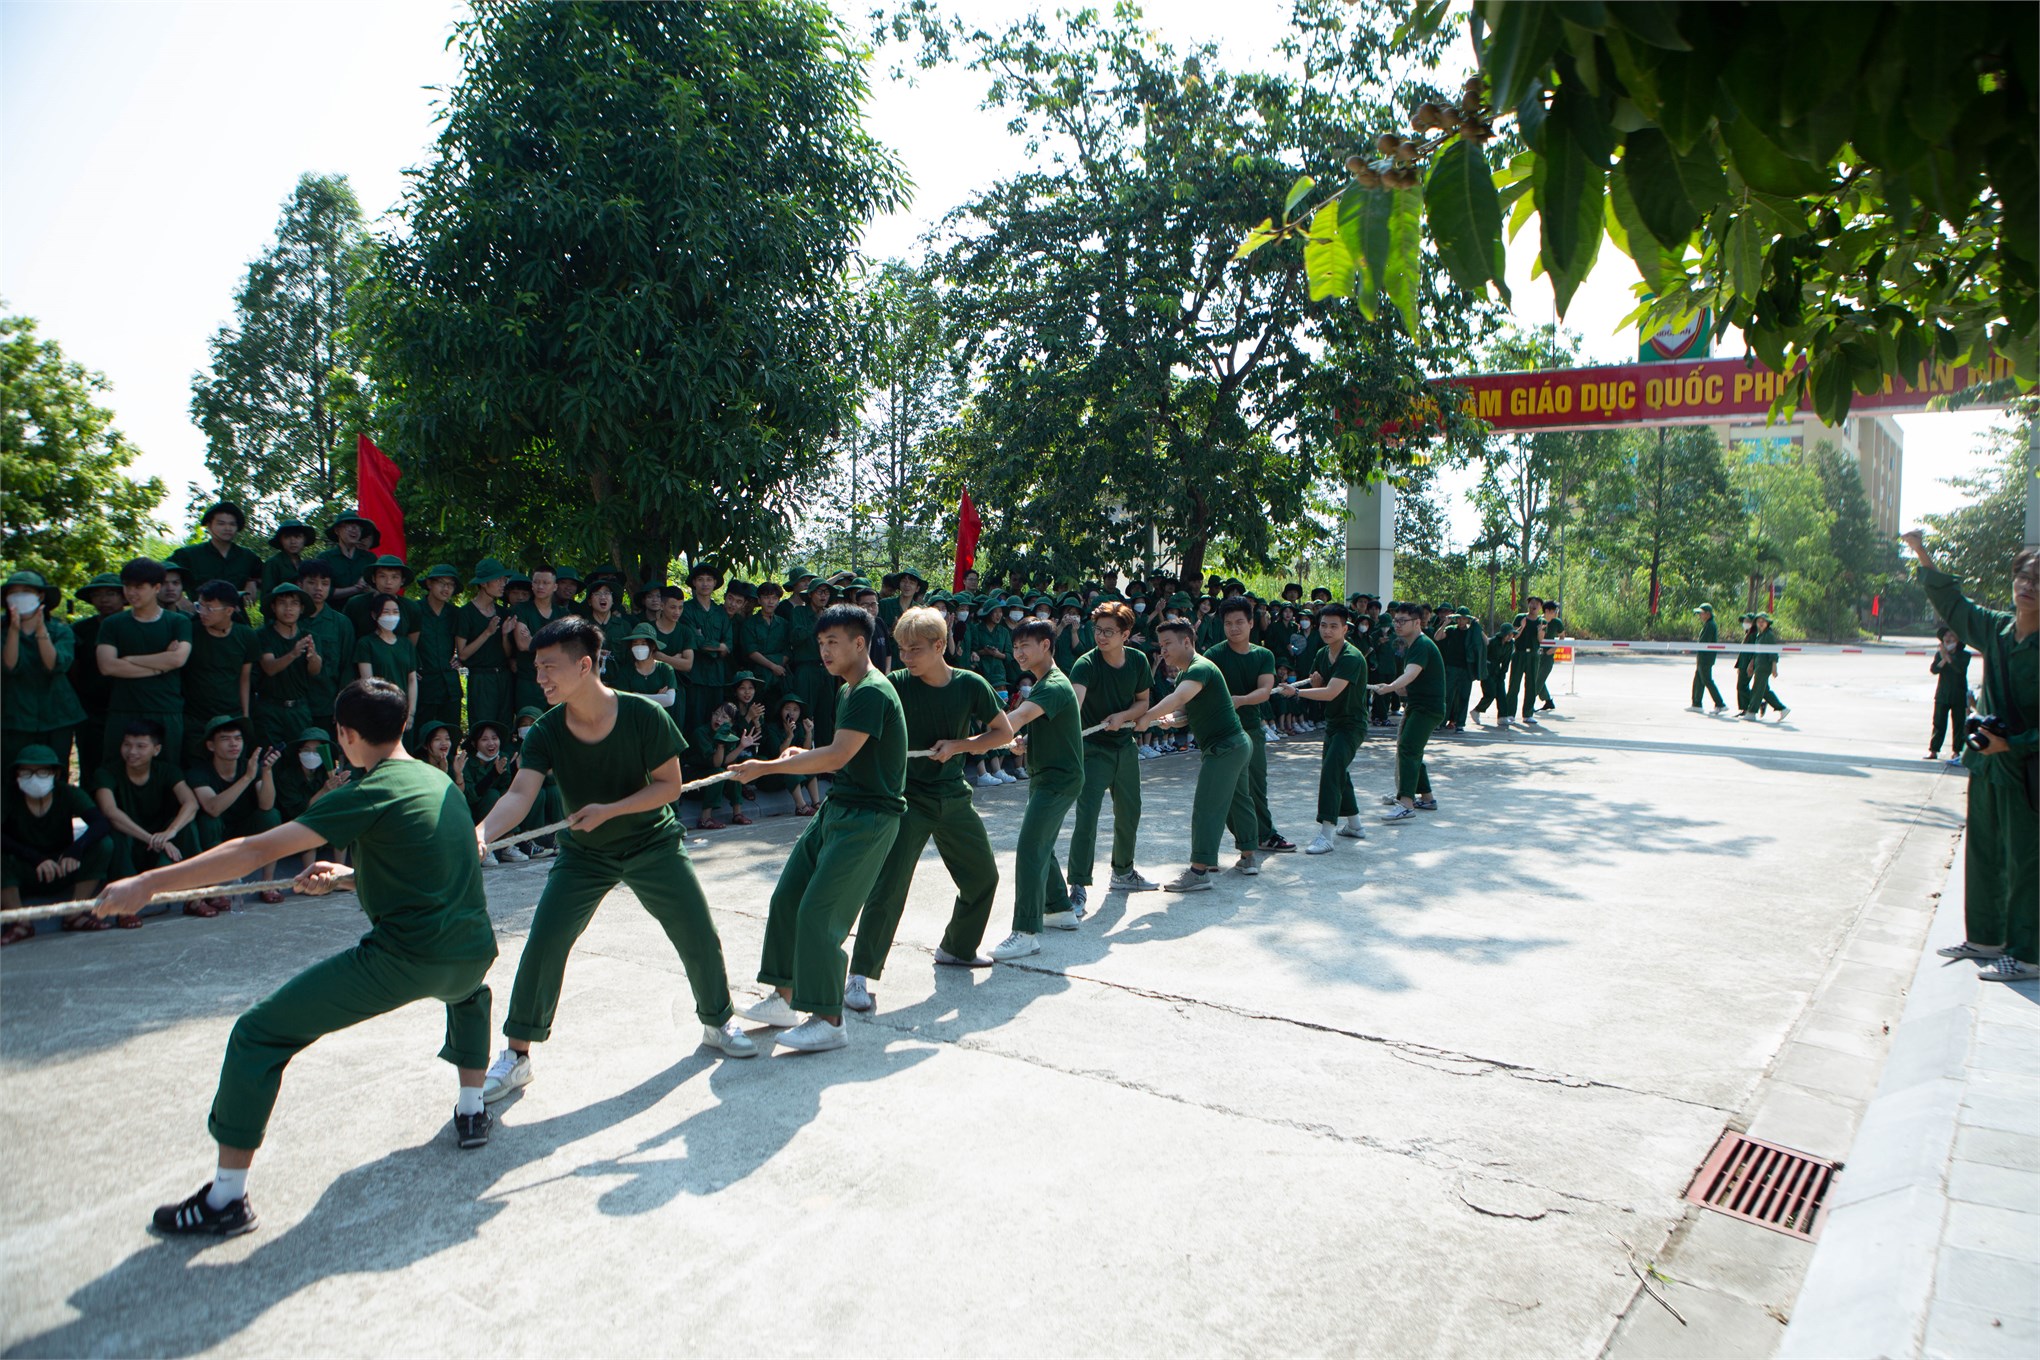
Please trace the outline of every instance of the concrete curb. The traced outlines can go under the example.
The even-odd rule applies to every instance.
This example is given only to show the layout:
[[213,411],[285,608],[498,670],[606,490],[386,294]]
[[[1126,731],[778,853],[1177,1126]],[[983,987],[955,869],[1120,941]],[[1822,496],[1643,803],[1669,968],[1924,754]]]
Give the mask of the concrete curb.
[[1864,1114],[1780,1348],[1779,1359],[1849,1356],[1913,1356],[1922,1353],[1935,1298],[1937,1267],[1949,1210],[1948,1176],[1969,1081],[1968,1063],[1983,995],[1971,963],[1942,961],[1933,951],[1964,939],[1963,858],[1959,851],[1951,868],[1877,1090]]

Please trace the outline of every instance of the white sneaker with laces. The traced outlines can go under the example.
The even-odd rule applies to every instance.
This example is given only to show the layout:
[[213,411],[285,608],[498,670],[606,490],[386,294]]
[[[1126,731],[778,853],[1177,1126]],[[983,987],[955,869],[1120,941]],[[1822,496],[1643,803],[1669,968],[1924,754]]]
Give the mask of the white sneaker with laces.
[[1414,808],[1398,804],[1395,808],[1380,815],[1379,820],[1385,824],[1391,824],[1415,820],[1417,815]]
[[939,965],[956,967],[977,968],[989,967],[994,962],[987,954],[974,954],[969,957],[961,957],[952,955],[938,945],[933,952],[934,962]]
[[1028,774],[1024,767],[1020,767],[1013,770],[1013,775],[1016,780],[1024,782],[1029,778]]
[[1321,823],[1318,833],[1305,849],[1305,853],[1311,855],[1319,855],[1331,852],[1335,848],[1333,824]]
[[1257,876],[1262,872],[1254,854],[1241,854],[1234,867],[1234,871],[1245,876]]
[[1003,770],[998,772],[996,777],[1001,784],[1010,784],[1019,782],[1016,776],[1009,772]]
[[516,846],[507,846],[497,852],[497,859],[499,863],[522,863],[528,861],[529,855],[523,850]]
[[1146,879],[1136,867],[1124,873],[1113,873],[1109,885],[1114,889],[1131,892],[1155,890],[1158,886],[1154,881]]
[[1036,954],[1041,950],[1038,935],[1015,930],[991,949],[990,956],[996,961],[1005,961]]
[[775,1028],[791,1028],[799,1023],[798,1015],[787,1000],[773,990],[757,1001],[738,1008],[739,1014],[755,1022]]
[[992,788],[1001,786],[1001,781],[988,771],[979,776],[975,782],[976,786],[982,788]]
[[1079,915],[1074,908],[1070,910],[1044,912],[1043,922],[1044,928],[1067,931],[1076,931],[1079,927]]
[[1194,892],[1211,890],[1213,874],[1209,872],[1202,872],[1187,866],[1180,874],[1162,884],[1162,890],[1170,892]]
[[1339,826],[1337,834],[1342,837],[1354,839],[1365,839],[1364,829],[1360,826],[1357,815],[1346,820]]
[[868,986],[868,979],[861,975],[850,974],[846,981],[843,1004],[847,1008],[860,1012],[868,1012],[874,1009],[875,1003]]
[[533,1077],[530,1055],[507,1047],[500,1052],[485,1074],[483,1097],[485,1104],[497,1102],[530,1083]]
[[819,1016],[812,1016],[797,1027],[777,1037],[777,1044],[798,1052],[818,1052],[846,1048],[848,1043],[847,1028],[840,1023],[834,1024]]
[[703,1045],[717,1050],[728,1056],[736,1058],[751,1058],[757,1056],[759,1051],[757,1043],[732,1019],[719,1026],[704,1025],[702,1041]]

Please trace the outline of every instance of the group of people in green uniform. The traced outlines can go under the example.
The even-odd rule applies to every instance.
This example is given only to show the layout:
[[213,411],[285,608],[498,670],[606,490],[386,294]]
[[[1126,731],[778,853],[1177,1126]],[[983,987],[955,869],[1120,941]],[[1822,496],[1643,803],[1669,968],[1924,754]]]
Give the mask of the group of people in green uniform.
[[[1775,649],[1780,643],[1771,614],[1765,611],[1747,611],[1737,618],[1743,629],[1742,646],[1735,656],[1735,714],[1743,720],[1758,721],[1767,709],[1775,711],[1781,722],[1790,712],[1777,693],[1772,681],[1779,669],[1780,654]],[[1729,711],[1712,675],[1717,653],[1703,650],[1696,653],[1688,712],[1706,712],[1710,702],[1712,712],[1718,715]],[[1707,645],[1720,641],[1712,603],[1703,603],[1692,611],[1702,619],[1696,642]]]

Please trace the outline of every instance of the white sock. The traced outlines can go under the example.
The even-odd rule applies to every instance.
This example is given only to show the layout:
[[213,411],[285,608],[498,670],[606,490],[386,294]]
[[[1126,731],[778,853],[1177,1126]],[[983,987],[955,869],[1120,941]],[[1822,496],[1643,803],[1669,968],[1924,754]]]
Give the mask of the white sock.
[[472,1115],[481,1113],[484,1107],[482,1086],[470,1086],[462,1085],[459,1089],[456,1113],[462,1115]]
[[1357,814],[1345,818],[1345,826],[1350,829],[1359,827],[1359,819]]
[[1338,825],[1334,822],[1319,822],[1322,834],[1329,837],[1335,833]]
[[216,1210],[222,1209],[245,1196],[248,1168],[232,1169],[218,1167],[207,1197],[207,1207]]

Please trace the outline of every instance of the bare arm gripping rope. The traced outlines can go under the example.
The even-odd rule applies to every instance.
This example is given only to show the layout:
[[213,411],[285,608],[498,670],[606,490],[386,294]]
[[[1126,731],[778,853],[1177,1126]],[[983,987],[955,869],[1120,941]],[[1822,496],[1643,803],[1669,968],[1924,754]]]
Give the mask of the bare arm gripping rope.
[[[217,897],[243,896],[285,887],[287,883],[274,880],[204,887],[154,894],[148,905],[172,905]],[[0,926],[79,914],[93,910],[101,899],[95,898],[0,911]],[[560,820],[492,842],[487,847],[491,852],[567,830],[571,820]],[[726,771],[681,785],[682,795],[723,782],[731,777]],[[908,758],[929,758],[931,753],[925,749],[907,752]],[[1103,730],[1103,723],[1084,729],[1082,735],[1087,737]],[[333,892],[351,891],[345,882],[334,885]]]

